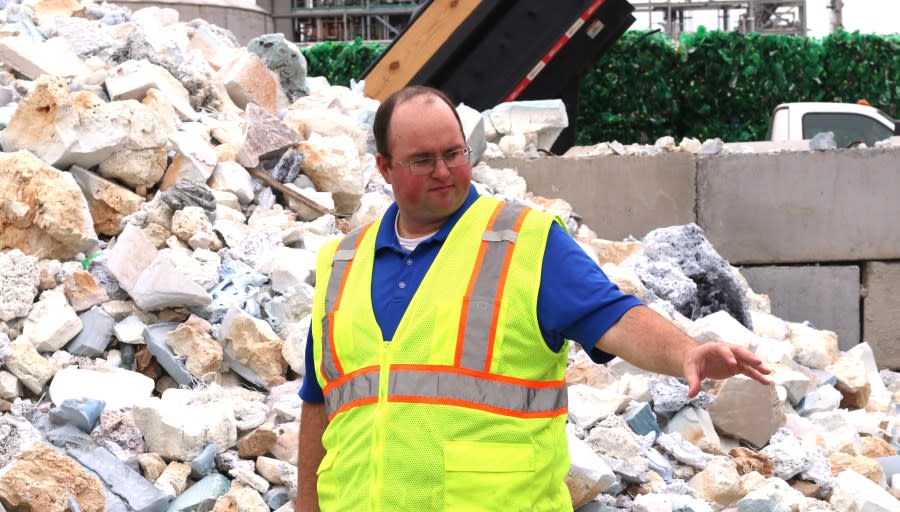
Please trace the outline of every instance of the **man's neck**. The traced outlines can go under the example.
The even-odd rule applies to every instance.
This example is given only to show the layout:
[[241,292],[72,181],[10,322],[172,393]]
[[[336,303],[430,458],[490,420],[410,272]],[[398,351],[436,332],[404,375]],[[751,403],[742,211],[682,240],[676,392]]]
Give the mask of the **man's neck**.
[[411,222],[398,212],[396,228],[398,236],[405,238],[415,238],[435,233],[442,227],[447,220],[447,218],[442,219],[431,222]]

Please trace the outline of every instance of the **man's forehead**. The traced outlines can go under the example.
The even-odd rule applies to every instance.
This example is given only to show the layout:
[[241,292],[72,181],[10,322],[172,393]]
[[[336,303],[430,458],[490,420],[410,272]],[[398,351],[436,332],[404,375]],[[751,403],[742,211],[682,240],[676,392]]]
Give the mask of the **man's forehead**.
[[[452,108],[440,98],[432,94],[423,94],[406,100],[396,105],[390,122],[389,137],[392,143],[396,143],[410,135],[410,130],[420,130],[424,127],[431,131],[432,127],[434,131],[443,132],[450,122],[457,128],[453,131],[460,131]],[[428,108],[429,112],[424,112],[422,108]]]
[[394,115],[392,115],[392,120],[397,117],[397,111],[401,111],[409,109],[419,108],[426,105],[433,106],[431,105],[450,107],[441,98],[429,92],[427,92],[406,99],[396,104],[394,108]]

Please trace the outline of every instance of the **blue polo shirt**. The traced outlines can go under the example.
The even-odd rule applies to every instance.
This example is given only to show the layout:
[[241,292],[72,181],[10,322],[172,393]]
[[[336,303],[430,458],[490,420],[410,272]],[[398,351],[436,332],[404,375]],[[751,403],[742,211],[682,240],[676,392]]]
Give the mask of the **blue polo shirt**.
[[[553,351],[558,352],[567,338],[579,342],[595,362],[602,363],[609,361],[613,356],[594,349],[595,343],[627,310],[642,303],[638,298],[621,292],[562,227],[554,223],[550,230],[542,264],[541,281],[537,305],[537,316],[544,340]],[[372,300],[375,317],[381,329],[385,340],[391,340],[409,303],[450,232],[460,218],[479,196],[473,185],[464,203],[433,236],[422,242],[411,253],[400,246],[395,230],[395,220],[398,210],[396,203],[392,204],[385,213],[376,237],[372,289]],[[306,349],[306,372],[300,395],[305,402],[324,403],[323,392],[315,377],[312,329],[309,330]]]

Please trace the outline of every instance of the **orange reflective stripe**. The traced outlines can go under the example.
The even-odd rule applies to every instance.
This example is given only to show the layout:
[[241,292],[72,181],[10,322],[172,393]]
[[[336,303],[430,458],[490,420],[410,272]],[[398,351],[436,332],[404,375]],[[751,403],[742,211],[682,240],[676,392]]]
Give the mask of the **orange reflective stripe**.
[[378,399],[377,396],[352,401],[342,405],[342,406],[333,412],[328,413],[328,420],[331,421],[339,414],[356,407],[376,404]]
[[327,284],[325,302],[325,314],[321,320],[323,337],[322,343],[323,351],[320,370],[326,381],[336,380],[342,376],[344,372],[335,348],[334,335],[334,313],[338,310],[357,249],[372,224],[368,224],[350,232],[340,242],[332,262],[332,270]]
[[[531,381],[448,366],[408,365],[391,365],[388,377],[387,401],[424,403],[471,408],[509,416],[525,418],[543,418],[566,414],[567,400],[565,381]],[[328,389],[326,396],[326,412],[330,418],[357,406],[375,403],[378,399],[380,371],[368,370],[354,373]]]
[[329,381],[323,390],[323,394],[327,395],[331,390],[358,376],[366,374],[375,373],[379,372],[379,366],[368,366],[346,374],[335,380]]

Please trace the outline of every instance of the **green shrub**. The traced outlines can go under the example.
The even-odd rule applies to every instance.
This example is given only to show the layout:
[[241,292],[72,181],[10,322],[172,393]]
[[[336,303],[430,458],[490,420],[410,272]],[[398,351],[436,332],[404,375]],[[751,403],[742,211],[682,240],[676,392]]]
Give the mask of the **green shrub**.
[[[717,137],[733,142],[760,140],[766,136],[770,112],[778,103],[802,101],[836,101],[853,102],[863,99],[894,117],[900,117],[900,36],[879,36],[840,31],[821,39],[795,36],[746,34],[706,30],[702,28],[695,33],[684,34],[676,42],[662,34],[639,31],[627,31],[584,77],[580,85],[577,144],[587,145],[602,141],[653,143],[660,136],[708,138]],[[302,50],[307,59],[310,76],[324,75],[334,85],[348,85],[351,78],[356,78],[384,52],[386,46],[357,40],[349,43],[327,42]]]

